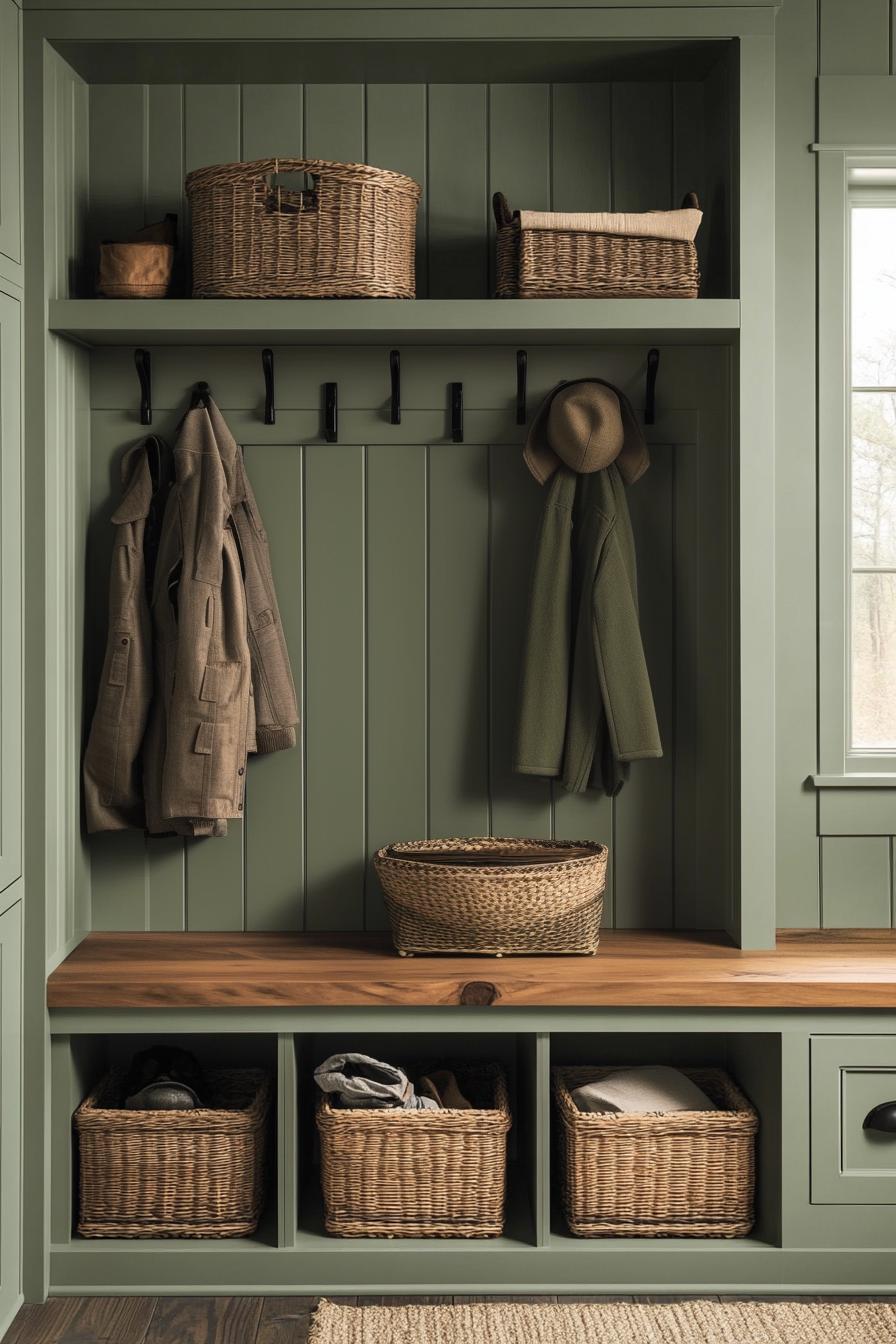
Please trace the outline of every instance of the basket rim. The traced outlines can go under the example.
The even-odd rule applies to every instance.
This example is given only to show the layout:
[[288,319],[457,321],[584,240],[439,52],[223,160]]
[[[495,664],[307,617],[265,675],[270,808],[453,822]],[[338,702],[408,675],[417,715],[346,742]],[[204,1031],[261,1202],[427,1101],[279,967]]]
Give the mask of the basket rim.
[[422,195],[422,185],[406,174],[374,165],[309,158],[274,157],[252,161],[211,164],[193,170],[185,177],[185,187],[188,193],[215,185],[249,180],[280,172],[304,172],[308,174],[366,182],[372,184],[379,182],[413,197],[419,201]]
[[256,1123],[264,1118],[268,1109],[272,1091],[271,1074],[265,1069],[208,1069],[205,1077],[212,1079],[223,1074],[230,1077],[236,1076],[254,1084],[254,1091],[244,1107],[197,1107],[187,1110],[131,1110],[121,1107],[104,1106],[98,1103],[107,1093],[116,1079],[124,1076],[125,1070],[123,1066],[114,1066],[102,1076],[76,1108],[73,1114],[73,1122],[76,1127],[97,1125],[101,1123],[106,1127],[117,1125],[131,1126],[136,1128],[165,1122],[166,1118],[175,1118],[181,1123],[197,1123],[207,1128],[210,1124]]
[[[487,871],[505,875],[536,868],[544,872],[560,866],[591,865],[597,860],[605,860],[609,854],[609,846],[593,840],[541,840],[530,837],[452,837],[394,843],[377,849],[374,856],[375,864],[400,865],[403,870],[423,869],[430,873],[434,865],[424,860],[415,863],[411,857],[416,849],[468,849],[469,853],[482,852],[487,855],[488,848],[499,848],[535,846],[542,850],[554,848],[558,851],[556,863],[516,864],[511,868],[503,865],[483,863],[471,869],[470,865],[445,863],[437,865],[440,873],[472,874]],[[587,848],[591,853],[564,859],[563,850]],[[390,849],[409,856],[398,858],[389,853]],[[485,851],[478,851],[480,846],[486,846]]]
[[758,1129],[759,1115],[755,1107],[725,1070],[714,1066],[672,1065],[680,1072],[696,1081],[697,1077],[713,1077],[720,1082],[727,1099],[735,1104],[735,1108],[717,1107],[712,1111],[636,1112],[587,1112],[579,1110],[572,1098],[569,1086],[569,1075],[580,1073],[582,1082],[588,1074],[593,1074],[595,1080],[609,1073],[639,1065],[619,1063],[605,1066],[567,1065],[551,1067],[552,1089],[563,1123],[570,1125],[625,1126],[655,1129],[658,1121],[670,1127],[686,1124],[690,1130],[694,1125],[714,1127],[734,1121],[753,1132]]
[[509,1130],[511,1126],[510,1102],[506,1074],[500,1065],[473,1065],[466,1071],[457,1065],[457,1071],[494,1083],[494,1105],[489,1107],[474,1107],[463,1109],[442,1107],[438,1109],[407,1110],[403,1108],[340,1108],[333,1104],[328,1093],[320,1091],[315,1106],[317,1124],[322,1127],[339,1126],[359,1122],[363,1125],[373,1127],[386,1121],[425,1123],[431,1129],[449,1118],[454,1128],[459,1121],[470,1127],[480,1127],[484,1124]]

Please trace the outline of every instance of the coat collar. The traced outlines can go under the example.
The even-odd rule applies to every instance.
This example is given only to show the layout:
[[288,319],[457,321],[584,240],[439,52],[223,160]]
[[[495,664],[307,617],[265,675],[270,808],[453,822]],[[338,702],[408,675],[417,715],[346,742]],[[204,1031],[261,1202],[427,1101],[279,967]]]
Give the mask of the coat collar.
[[148,435],[125,453],[121,461],[122,496],[118,506],[112,516],[112,522],[116,525],[134,522],[147,517],[150,511],[154,492],[166,477],[168,446],[156,435]]

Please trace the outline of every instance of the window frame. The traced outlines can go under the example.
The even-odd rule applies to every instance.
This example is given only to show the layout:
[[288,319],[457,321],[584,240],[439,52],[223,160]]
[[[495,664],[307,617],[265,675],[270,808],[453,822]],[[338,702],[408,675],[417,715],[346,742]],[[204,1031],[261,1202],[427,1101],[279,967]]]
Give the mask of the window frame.
[[[852,633],[852,416],[853,378],[851,340],[851,214],[855,205],[896,207],[896,154],[861,154],[838,147],[819,153],[818,302],[818,387],[819,469],[818,490],[819,768],[823,777],[873,776],[881,783],[896,784],[896,749],[854,751],[851,745]],[[850,172],[856,168],[886,169],[893,172],[893,185],[850,184]]]

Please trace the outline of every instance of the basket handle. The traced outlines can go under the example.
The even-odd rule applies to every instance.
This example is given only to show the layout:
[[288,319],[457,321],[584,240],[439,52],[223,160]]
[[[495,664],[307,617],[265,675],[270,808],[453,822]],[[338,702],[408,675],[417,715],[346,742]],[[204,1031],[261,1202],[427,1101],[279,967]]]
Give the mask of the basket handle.
[[684,196],[681,208],[684,209],[693,209],[700,210],[699,198],[695,192],[689,192]]
[[[286,196],[286,204],[295,209],[295,204],[299,203],[302,211],[316,209],[319,178],[319,162],[314,160],[275,158],[265,175],[266,195],[266,207],[269,212],[281,211]],[[287,173],[304,174],[312,183],[311,187],[300,191],[293,187],[288,188],[275,184],[273,180],[276,176]]]
[[493,196],[492,204],[497,227],[500,228],[509,226],[512,222],[513,216],[506,198],[502,192],[496,191]]

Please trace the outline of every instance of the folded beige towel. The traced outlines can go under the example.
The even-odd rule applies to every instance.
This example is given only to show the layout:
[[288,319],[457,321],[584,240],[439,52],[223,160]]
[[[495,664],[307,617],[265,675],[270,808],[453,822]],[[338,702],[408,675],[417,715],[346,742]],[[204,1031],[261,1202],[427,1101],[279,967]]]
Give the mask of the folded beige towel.
[[695,1083],[679,1070],[666,1066],[644,1066],[615,1071],[594,1082],[580,1086],[572,1091],[571,1095],[580,1111],[611,1113],[661,1113],[679,1111],[703,1111],[716,1109],[715,1104]]
[[634,213],[575,213],[520,211],[520,229],[551,230],[568,230],[652,237],[693,242],[702,220],[702,211],[693,207],[675,210]]

